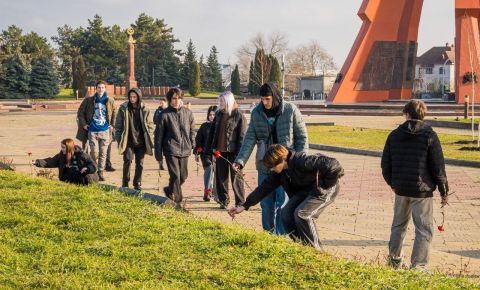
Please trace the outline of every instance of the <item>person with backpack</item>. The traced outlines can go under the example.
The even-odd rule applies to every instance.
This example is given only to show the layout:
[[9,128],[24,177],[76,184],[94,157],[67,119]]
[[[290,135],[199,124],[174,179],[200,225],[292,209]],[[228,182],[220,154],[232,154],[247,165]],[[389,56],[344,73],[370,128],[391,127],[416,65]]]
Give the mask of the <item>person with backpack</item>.
[[263,159],[264,166],[272,172],[247,198],[243,206],[229,208],[229,213],[232,218],[258,203],[277,187],[282,186],[290,198],[281,211],[281,218],[286,232],[294,240],[307,243],[317,249],[322,249],[316,228],[315,221],[327,206],[333,202],[340,189],[339,180],[344,174],[344,170],[337,160],[320,154],[314,155],[308,155],[302,152],[296,152],[281,145],[275,144],[269,147]]

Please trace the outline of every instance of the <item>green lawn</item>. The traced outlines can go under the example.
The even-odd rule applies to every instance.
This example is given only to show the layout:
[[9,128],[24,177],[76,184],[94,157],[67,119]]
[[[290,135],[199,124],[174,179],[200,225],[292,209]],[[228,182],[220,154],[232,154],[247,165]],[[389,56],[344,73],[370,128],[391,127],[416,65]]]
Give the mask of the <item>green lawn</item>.
[[52,288],[61,289],[68,288],[183,289],[298,288],[325,289],[471,289],[479,286],[467,279],[424,274],[408,271],[395,271],[379,266],[364,266],[357,263],[338,259],[279,237],[235,226],[228,226],[164,208],[142,200],[98,187],[78,187],[6,171],[0,171],[0,288]]
[[[364,129],[340,126],[308,126],[309,142],[316,144],[328,145],[360,149],[378,151],[382,151],[390,130],[374,129]],[[460,151],[459,148],[467,146],[472,147],[474,144],[460,144],[456,142],[471,141],[471,136],[444,134],[438,134],[441,142],[445,157],[449,158],[474,161],[480,161],[480,151]]]
[[[220,92],[206,91],[202,91],[198,96],[194,96],[197,98],[216,98],[222,93]],[[191,97],[190,93],[188,91],[184,91],[184,97]]]

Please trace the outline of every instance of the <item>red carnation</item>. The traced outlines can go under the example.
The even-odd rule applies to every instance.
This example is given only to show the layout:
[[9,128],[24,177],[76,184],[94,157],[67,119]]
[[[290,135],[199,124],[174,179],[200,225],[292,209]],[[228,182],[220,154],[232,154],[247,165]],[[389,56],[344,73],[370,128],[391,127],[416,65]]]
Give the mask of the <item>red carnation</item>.
[[210,188],[208,188],[207,191],[207,193],[211,193],[214,191]]
[[221,157],[221,152],[219,151],[215,151],[215,156],[217,159]]
[[441,225],[437,227],[440,232],[441,232],[445,231],[444,227],[445,226]]
[[31,152],[27,152],[28,156],[31,156],[33,154]]
[[200,146],[197,150],[198,154],[202,153],[203,152],[203,148],[201,147]]

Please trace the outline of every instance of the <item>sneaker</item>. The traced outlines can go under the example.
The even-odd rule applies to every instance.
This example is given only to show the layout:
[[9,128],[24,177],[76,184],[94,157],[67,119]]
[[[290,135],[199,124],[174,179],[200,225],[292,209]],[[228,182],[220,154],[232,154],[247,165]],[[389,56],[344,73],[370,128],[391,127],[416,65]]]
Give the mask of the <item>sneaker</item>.
[[113,172],[117,170],[111,166],[109,166],[105,168],[105,171],[109,172]]
[[394,269],[398,269],[401,268],[402,264],[402,259],[397,259],[390,257],[388,257],[388,265]]
[[128,183],[122,183],[122,187],[127,188],[129,187]]
[[211,201],[210,200],[210,196],[209,191],[207,188],[204,193],[203,200],[207,202]]
[[136,185],[134,185],[134,189],[140,191],[142,190],[142,188],[140,184]]
[[99,181],[105,181],[105,179],[103,175],[103,172],[99,171],[98,173]]

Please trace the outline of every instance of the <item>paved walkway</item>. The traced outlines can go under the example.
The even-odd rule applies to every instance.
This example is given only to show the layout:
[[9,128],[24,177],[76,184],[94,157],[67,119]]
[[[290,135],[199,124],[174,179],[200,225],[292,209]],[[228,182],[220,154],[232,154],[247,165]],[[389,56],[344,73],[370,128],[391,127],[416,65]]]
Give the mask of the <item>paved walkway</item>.
[[[335,255],[364,262],[385,263],[393,206],[393,195],[381,176],[379,158],[324,152],[329,155],[338,158],[344,167],[346,174],[342,181],[342,190],[336,201],[318,218],[317,225],[325,250]],[[451,197],[450,206],[446,208],[445,233],[436,231],[433,242],[430,269],[455,274],[465,274],[471,277],[480,278],[480,169],[448,166],[447,171],[452,190],[456,193]],[[53,112],[0,114],[0,157],[12,158],[18,170],[29,173],[33,169],[27,164],[30,159],[42,158],[52,156],[58,152],[60,140],[76,133],[75,112],[60,112]],[[184,188],[187,199],[186,207],[194,214],[227,223],[236,223],[261,231],[260,210],[258,206],[239,216],[233,222],[224,210],[220,210],[214,202],[202,202],[202,177],[203,171],[200,167],[197,176],[195,163],[192,158],[190,165],[190,176]],[[154,158],[147,156],[146,160],[143,186],[145,191],[157,193],[159,186],[165,186],[168,176],[167,172],[163,171],[160,180]],[[122,160],[118,154],[113,154],[112,159],[117,172],[107,173],[107,183],[120,185]],[[246,168],[246,180],[252,186],[256,186],[256,173],[253,163],[249,162]],[[410,256],[413,239],[413,226],[411,223],[405,242],[405,256]],[[436,195],[434,215],[438,226],[441,220],[439,199]],[[356,122],[352,117],[351,122]]]

